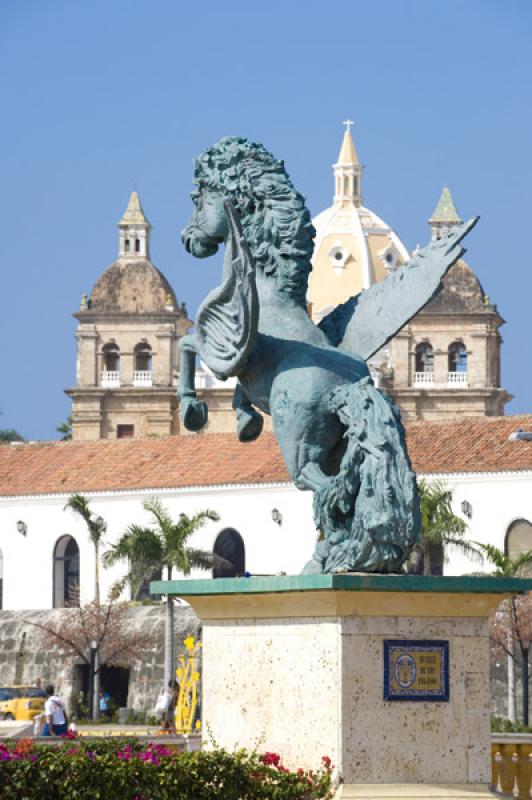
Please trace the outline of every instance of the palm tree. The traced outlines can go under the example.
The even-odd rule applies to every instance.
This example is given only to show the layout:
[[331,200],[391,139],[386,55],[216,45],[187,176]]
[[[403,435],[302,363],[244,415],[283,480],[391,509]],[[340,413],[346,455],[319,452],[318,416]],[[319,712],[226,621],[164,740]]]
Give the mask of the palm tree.
[[100,548],[102,537],[108,527],[102,517],[94,515],[89,506],[89,502],[86,497],[80,494],[73,494],[69,498],[64,508],[68,508],[78,515],[85,521],[89,533],[89,537],[94,547],[95,556],[94,593],[94,602],[100,607]]
[[[95,558],[94,587],[94,603],[99,615],[101,606],[100,597],[100,549],[102,537],[108,527],[101,516],[94,515],[89,506],[89,502],[86,497],[80,494],[72,494],[63,508],[68,508],[82,518],[86,524],[90,539],[93,545]],[[99,719],[99,699],[100,679],[98,647],[96,647],[94,662],[92,670],[92,697],[89,704],[92,709],[92,719]]]
[[[186,542],[194,532],[205,525],[208,520],[217,521],[220,517],[215,511],[209,510],[202,511],[192,516],[181,513],[178,520],[174,521],[169,512],[157,498],[143,503],[143,507],[151,516],[152,525],[145,527],[133,524],[128,527],[118,542],[104,554],[104,561],[107,567],[126,557],[129,561],[129,572],[125,579],[131,584],[133,597],[144,580],[153,578],[154,574],[162,567],[166,568],[167,579],[171,581],[174,571],[189,575],[192,568],[211,569],[215,559],[212,553],[189,547]],[[173,599],[167,595],[165,606],[165,631],[164,686],[174,677],[174,638]]]
[[[519,649],[522,680],[522,713],[524,725],[529,726],[529,654],[532,637],[532,612],[529,599],[515,596],[504,602],[506,614],[500,609],[494,617],[491,628],[491,638],[496,647],[506,653],[509,658],[508,665],[508,676],[515,675],[515,665],[516,658],[515,641]],[[492,574],[497,577],[529,577],[532,569],[532,551],[509,554],[491,544],[475,543],[485,556],[496,567]],[[509,687],[509,716],[515,715],[515,696],[510,699],[511,692]],[[515,677],[511,680],[511,685],[515,687]]]
[[468,557],[478,561],[482,561],[482,556],[476,544],[468,541],[464,538],[467,528],[466,522],[452,512],[452,492],[441,482],[436,482],[429,484],[424,481],[420,481],[418,487],[420,498],[421,522],[421,544],[416,563],[410,566],[411,573],[424,575],[441,574],[445,555],[445,549],[450,546],[455,548]]

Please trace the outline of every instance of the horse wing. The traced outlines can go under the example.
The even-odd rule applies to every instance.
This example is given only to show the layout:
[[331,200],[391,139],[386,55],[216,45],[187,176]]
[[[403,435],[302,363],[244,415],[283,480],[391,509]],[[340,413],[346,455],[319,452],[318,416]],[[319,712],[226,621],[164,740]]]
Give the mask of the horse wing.
[[223,200],[228,220],[229,231],[226,246],[222,284],[209,293],[199,308],[196,323],[196,337],[199,355],[218,379],[222,380],[238,375],[245,363],[255,340],[258,324],[259,311],[253,258],[244,237],[238,218],[230,201]]
[[434,297],[441,288],[443,278],[449,269],[466,252],[459,244],[480,218],[474,217],[440,240],[433,241],[426,247],[414,253],[408,263],[377,283],[337,307],[318,324],[333,345],[344,351],[355,352],[366,360],[376,353]]

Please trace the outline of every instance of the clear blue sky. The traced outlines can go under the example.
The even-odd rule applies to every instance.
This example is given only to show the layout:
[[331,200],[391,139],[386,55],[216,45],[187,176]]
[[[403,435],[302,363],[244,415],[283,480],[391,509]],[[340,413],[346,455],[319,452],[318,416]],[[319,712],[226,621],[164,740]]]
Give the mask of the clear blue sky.
[[446,180],[462,217],[480,213],[483,219],[468,241],[468,259],[504,318],[503,385],[515,396],[508,413],[532,412],[531,308],[532,304],[531,216],[532,76],[531,72],[532,4],[528,0],[337,0],[333,3],[241,0],[182,2],[175,0],[0,0],[0,219],[1,321],[4,358],[0,378],[0,427],[15,427],[28,438],[56,438],[55,428],[70,412],[63,389],[75,383],[75,311],[82,295],[117,254],[117,222],[134,187],[153,226],[152,257],[193,315],[202,296],[219,281],[220,260],[198,262],[184,252],[178,236],[189,215],[192,158],[225,134],[244,135],[264,142],[285,164],[314,214],[330,205],[333,187],[331,168],[340,147],[343,118],[352,117],[359,156],[365,165],[364,202],[396,229],[409,249],[428,238],[428,219]]

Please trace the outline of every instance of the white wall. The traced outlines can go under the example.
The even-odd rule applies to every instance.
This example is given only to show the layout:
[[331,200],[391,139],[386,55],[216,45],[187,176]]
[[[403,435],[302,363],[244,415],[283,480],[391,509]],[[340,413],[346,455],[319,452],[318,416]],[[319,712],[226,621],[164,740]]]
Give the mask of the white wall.
[[[114,543],[130,523],[148,524],[149,518],[141,505],[144,500],[158,495],[176,519],[180,512],[191,514],[210,507],[222,517],[218,523],[210,522],[189,541],[192,546],[212,551],[217,534],[225,527],[235,528],[243,537],[246,550],[246,569],[253,574],[299,573],[312,554],[316,536],[312,519],[312,496],[310,492],[300,492],[290,485],[271,485],[159,491],[87,494],[92,510],[103,517],[108,525],[105,542]],[[4,609],[52,608],[53,554],[56,541],[61,535],[70,534],[75,538],[80,550],[80,578],[82,601],[91,600],[94,588],[94,554],[84,523],[70,511],[64,511],[67,494],[46,497],[0,498],[0,550],[3,556],[4,578]],[[466,500],[472,505],[473,515],[469,523],[468,538],[504,547],[505,532],[513,520],[522,517],[532,521],[532,472],[491,474],[469,474],[445,476],[418,476],[430,481],[441,478],[453,492],[454,512],[461,515],[461,501]],[[480,570],[491,571],[488,563],[482,566],[451,550],[450,560],[445,569],[446,574],[457,575]],[[102,598],[106,595],[112,584],[126,569],[117,564],[111,569],[102,569]],[[271,510],[278,508],[284,518],[280,526],[272,521]],[[27,525],[27,537],[17,532],[16,520],[23,520]],[[209,572],[197,571],[191,577],[209,577]]]
[[[524,518],[532,522],[532,471],[509,473],[477,473],[446,475],[418,475],[427,481],[442,480],[453,493],[453,511],[468,524],[466,539],[494,545],[504,550],[506,530],[515,519]],[[451,548],[448,553],[449,561],[445,566],[445,575],[457,575],[481,571],[491,572],[494,567],[486,560],[483,565],[470,560]],[[461,513],[461,504],[465,499],[472,505],[472,518],[468,519]]]
[[[175,519],[182,512],[190,515],[207,508],[218,511],[220,522],[210,522],[190,539],[191,546],[212,551],[217,534],[224,528],[233,527],[243,536],[246,550],[246,569],[253,574],[299,573],[312,554],[316,535],[312,520],[312,494],[299,492],[289,485],[211,488],[182,491],[87,493],[92,511],[107,521],[106,545],[115,542],[130,523],[149,524],[149,516],[142,508],[142,501],[155,496],[159,497]],[[80,550],[80,588],[83,603],[94,596],[94,553],[84,522],[69,510],[63,510],[69,495],[55,495],[46,497],[0,498],[0,544],[4,565],[4,609],[52,608],[54,547],[59,537],[68,534],[75,538]],[[124,574],[125,566],[116,565],[101,572],[102,598],[106,595],[113,582]],[[283,516],[282,526],[273,522],[271,512],[276,507]],[[16,520],[23,520],[27,525],[27,536],[17,533]],[[199,570],[190,577],[209,577],[211,573]]]

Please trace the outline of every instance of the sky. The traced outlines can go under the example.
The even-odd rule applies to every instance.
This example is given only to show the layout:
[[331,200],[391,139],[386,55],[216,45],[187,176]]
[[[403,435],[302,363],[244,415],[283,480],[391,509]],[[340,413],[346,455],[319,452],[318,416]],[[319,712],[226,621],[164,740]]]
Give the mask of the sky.
[[333,3],[241,0],[90,0],[0,0],[0,327],[6,360],[0,374],[0,427],[17,429],[28,439],[53,439],[69,412],[70,401],[62,391],[75,382],[75,313],[83,292],[89,292],[98,276],[118,255],[117,223],[134,188],[152,225],[152,260],[164,273],[193,318],[202,297],[220,281],[220,257],[198,262],[185,252],[178,237],[191,212],[192,158],[224,135],[242,135],[261,142],[285,163],[296,187],[303,193],[313,216],[332,203],[332,168],[340,147],[344,118],[354,119],[353,134],[364,171],[364,202],[397,231],[409,250],[429,239],[428,219],[446,182],[462,217],[481,214],[481,222],[467,240],[468,260],[503,317],[502,385],[515,396],[506,413],[532,413],[531,337],[532,263],[528,252],[532,205],[532,68],[531,64],[532,2],[525,0],[337,0]]

